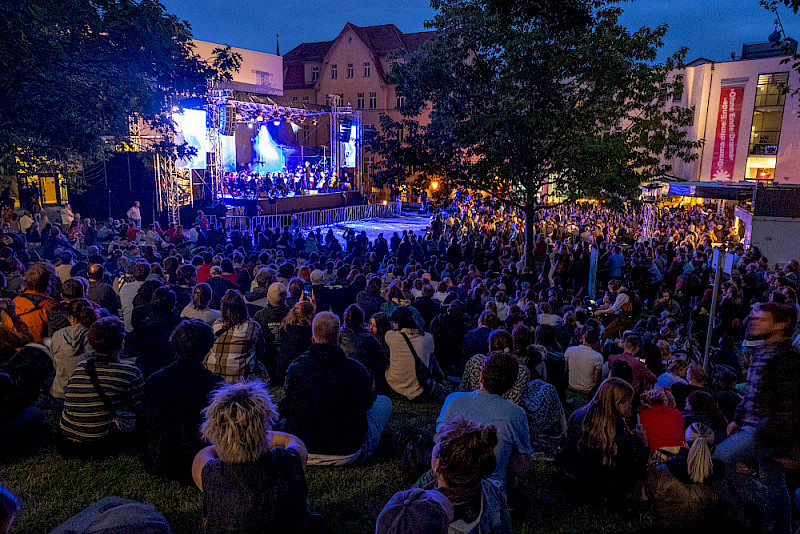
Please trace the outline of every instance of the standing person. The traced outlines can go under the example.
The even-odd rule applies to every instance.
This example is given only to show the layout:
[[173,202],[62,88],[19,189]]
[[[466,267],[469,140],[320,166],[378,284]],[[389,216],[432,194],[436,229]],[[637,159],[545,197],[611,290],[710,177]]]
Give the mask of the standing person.
[[[747,328],[749,339],[762,340],[764,344],[752,348],[752,356],[747,378],[746,394],[737,418],[728,426],[729,438],[718,445],[715,457],[722,460],[745,501],[755,505],[760,512],[760,532],[791,533],[791,502],[786,483],[785,466],[797,463],[798,455],[797,445],[800,441],[800,359],[792,349],[790,338],[796,323],[796,310],[792,307],[770,302],[753,305]],[[752,475],[751,467],[757,468],[757,474]]]
[[192,478],[202,493],[207,532],[222,533],[261,532],[305,532],[308,519],[307,502],[307,486],[304,473],[308,455],[305,444],[296,436],[272,430],[279,417],[277,409],[264,384],[256,381],[226,385],[215,393],[210,405],[203,413],[205,419],[201,427],[202,437],[212,444],[197,453],[192,465]]
[[366,460],[376,449],[382,433],[391,413],[391,402],[388,397],[375,394],[372,389],[372,379],[362,364],[347,357],[339,346],[340,323],[337,316],[329,312],[321,312],[313,319],[313,344],[310,349],[291,364],[286,373],[285,398],[281,406],[286,420],[285,429],[295,434],[309,445],[309,465],[347,465],[359,460]]
[[70,226],[75,218],[74,214],[69,203],[67,203],[60,211],[62,230],[65,234],[68,232]]
[[141,228],[141,223],[142,221],[140,211],[140,201],[135,201],[132,207],[130,207],[126,213],[128,219],[132,220],[136,227]]

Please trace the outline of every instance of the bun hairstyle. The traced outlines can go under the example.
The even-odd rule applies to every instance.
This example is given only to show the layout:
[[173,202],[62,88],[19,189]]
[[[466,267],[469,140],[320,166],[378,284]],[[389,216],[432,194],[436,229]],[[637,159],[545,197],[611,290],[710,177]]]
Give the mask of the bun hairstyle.
[[99,315],[88,300],[84,298],[77,298],[70,301],[68,307],[68,316],[73,318],[80,324],[87,328],[91,327],[98,319]]
[[463,418],[459,418],[452,422],[443,424],[440,430],[436,444],[433,450],[433,458],[439,460],[437,474],[441,474],[446,479],[448,486],[455,488],[466,488],[476,486],[484,478],[493,473],[496,467],[496,459],[494,450],[498,442],[497,428],[493,425],[483,426],[469,421]]
[[698,483],[704,482],[706,478],[713,473],[712,451],[715,441],[715,433],[705,424],[696,422],[688,426],[685,433],[685,440],[690,446],[687,460],[688,468],[688,473],[693,482]]

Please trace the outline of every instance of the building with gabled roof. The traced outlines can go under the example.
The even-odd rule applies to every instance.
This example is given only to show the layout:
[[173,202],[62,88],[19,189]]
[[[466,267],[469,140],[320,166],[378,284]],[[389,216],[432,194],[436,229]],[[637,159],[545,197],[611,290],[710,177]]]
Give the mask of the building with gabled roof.
[[[300,44],[283,56],[283,81],[284,97],[296,106],[316,104],[347,105],[361,112],[365,131],[379,127],[381,116],[385,114],[396,120],[400,119],[399,107],[402,99],[396,94],[394,85],[388,82],[387,74],[391,68],[392,54],[396,52],[413,52],[436,37],[436,31],[403,33],[394,24],[360,27],[348,22],[333,41]],[[298,140],[307,146],[328,146],[330,135],[328,125],[304,123]],[[371,186],[371,168],[375,161],[375,155],[364,152],[364,184],[369,192]]]

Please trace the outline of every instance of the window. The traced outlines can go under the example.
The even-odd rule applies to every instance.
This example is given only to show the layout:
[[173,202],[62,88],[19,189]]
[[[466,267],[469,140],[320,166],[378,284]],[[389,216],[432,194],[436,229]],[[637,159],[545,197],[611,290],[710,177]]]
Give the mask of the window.
[[751,135],[748,154],[769,156],[776,155],[780,139],[784,109],[788,72],[759,75],[755,100],[755,106],[752,121]]
[[667,89],[662,87],[659,91],[659,100],[658,98],[659,103],[666,103],[667,101],[668,96]]
[[310,135],[310,128],[308,124],[303,124],[302,129],[302,140],[303,142],[307,141]]
[[364,94],[362,91],[361,93],[357,93],[357,109],[362,109],[366,106],[364,106],[365,101],[364,98]]
[[296,96],[292,96],[292,101],[294,102],[298,101],[298,97]]
[[348,63],[347,66],[347,78],[353,78],[354,76],[354,64],[352,63]]
[[302,99],[303,103],[308,103],[309,101],[309,96],[303,96]]
[[369,95],[369,109],[376,109],[377,107],[377,93],[375,92],[370,92]]
[[319,78],[319,67],[312,67],[311,80],[312,82],[316,82]]
[[338,77],[338,68],[337,64],[332,64],[331,67],[331,79],[337,79]]
[[365,62],[364,65],[364,77],[370,77],[371,75],[371,63],[369,62]]
[[403,96],[396,96],[396,109],[400,111],[403,107],[405,103],[405,97]]
[[785,98],[788,80],[788,73],[784,73],[764,74],[759,76],[755,104],[756,107],[765,106],[783,106],[785,102]]

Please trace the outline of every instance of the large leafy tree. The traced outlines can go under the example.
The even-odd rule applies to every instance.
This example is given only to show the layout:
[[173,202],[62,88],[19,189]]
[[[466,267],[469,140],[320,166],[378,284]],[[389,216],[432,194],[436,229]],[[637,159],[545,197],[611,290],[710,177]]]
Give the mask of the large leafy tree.
[[[390,75],[405,99],[403,120],[396,122],[384,117],[381,132],[371,140],[371,147],[383,156],[376,180],[395,184],[415,176],[437,175],[444,183],[488,191],[525,210],[530,224],[537,208],[557,202],[586,197],[613,199],[632,198],[642,180],[670,171],[663,162],[675,157],[692,160],[697,143],[689,141],[683,128],[691,123],[693,110],[670,104],[673,96],[683,93],[682,79],[669,73],[680,66],[686,50],[679,51],[662,63],[655,60],[667,27],[644,28],[631,32],[618,23],[622,9],[607,0],[431,0],[437,14],[429,25],[437,30],[438,38],[412,55],[396,58]],[[431,123],[421,126],[414,117],[428,111]],[[527,231],[528,251],[534,237]],[[400,143],[401,126],[405,137]]]
[[[208,78],[229,77],[229,71],[237,69],[240,58],[227,47],[217,49],[213,60],[205,61],[194,53],[189,24],[167,13],[163,5],[155,0],[15,0],[0,3],[0,112],[0,167],[7,173],[23,168],[64,171],[76,165],[102,157],[107,150],[130,134],[130,120],[142,120],[150,129],[163,133],[170,131],[169,111],[179,98],[204,95]],[[171,152],[174,148],[166,138],[153,149]]]

